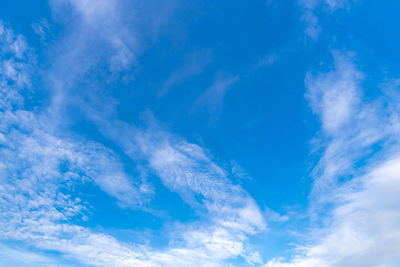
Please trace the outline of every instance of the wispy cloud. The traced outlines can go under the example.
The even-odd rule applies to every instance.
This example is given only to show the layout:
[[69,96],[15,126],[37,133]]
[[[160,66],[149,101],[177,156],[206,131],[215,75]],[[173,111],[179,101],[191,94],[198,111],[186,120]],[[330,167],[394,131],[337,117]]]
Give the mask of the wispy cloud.
[[[397,130],[399,126],[397,97],[386,83],[383,96],[373,101],[367,101],[363,98],[361,82],[364,75],[358,70],[349,53],[335,51],[334,55],[335,59],[335,68],[327,73],[308,75],[306,82],[308,89],[307,97],[313,109],[322,120],[322,140],[323,150],[321,158],[313,174],[315,178],[314,187],[311,199],[314,213],[321,212],[329,216],[323,216],[323,227],[311,231],[311,242],[304,247],[299,247],[300,253],[288,262],[278,259],[271,260],[265,266],[380,266],[397,263],[400,256],[396,248],[400,245],[399,231],[400,219],[396,203],[399,201],[400,163],[398,150],[400,137]],[[329,208],[321,203],[330,204]]]
[[[79,184],[88,180],[93,182],[106,192],[117,199],[123,205],[135,205],[141,190],[134,186],[132,181],[123,171],[117,158],[100,144],[61,139],[48,132],[46,116],[38,112],[34,112],[23,109],[23,103],[14,104],[14,98],[23,99],[18,90],[20,84],[8,82],[16,80],[6,72],[0,72],[0,80],[5,81],[1,89],[14,97],[2,99],[9,105],[3,105],[0,112],[1,122],[0,126],[1,132],[0,169],[1,179],[0,192],[1,212],[0,221],[1,229],[0,234],[2,239],[18,241],[24,241],[28,245],[47,250],[57,250],[75,257],[89,264],[99,264],[121,266],[118,262],[123,261],[121,245],[111,237],[92,233],[88,230],[70,222],[71,218],[80,219],[85,213],[85,204],[81,199],[71,196],[70,185]],[[19,60],[22,66],[28,66],[32,63],[22,55],[26,52],[14,42],[24,42],[23,37],[14,35],[12,31],[3,27],[0,37],[6,41],[2,43],[2,57],[7,56],[6,60]],[[29,76],[28,67],[17,69],[20,75]],[[119,250],[121,258],[117,261],[114,254]],[[135,257],[131,256],[129,262],[135,263]]]
[[324,139],[316,140],[317,144],[322,141],[321,145],[325,145],[325,149],[319,162],[313,173],[315,177],[318,177],[314,189],[321,190],[328,185],[335,186],[337,180],[345,175],[349,175],[352,171],[356,162],[364,156],[371,152],[370,147],[374,144],[392,134],[390,127],[390,119],[392,115],[389,111],[382,108],[382,100],[378,100],[370,103],[363,101],[363,92],[361,86],[363,80],[364,74],[357,69],[351,58],[353,56],[346,52],[338,51],[334,51],[335,66],[333,71],[315,76],[309,73],[306,78],[306,85],[308,89],[306,96],[313,110],[321,120]]
[[256,230],[264,228],[264,222],[259,210],[253,199],[239,186],[233,184],[228,180],[226,172],[209,158],[201,147],[187,142],[181,139],[160,131],[155,133],[151,131],[149,139],[149,133],[145,133],[140,136],[141,140],[141,144],[145,143],[144,153],[149,157],[149,164],[157,173],[167,187],[179,193],[184,197],[189,197],[189,201],[201,197],[203,203],[209,211],[214,219],[218,220],[218,223],[225,226],[251,233]]
[[176,257],[181,258],[184,252],[186,259],[182,265],[208,265],[215,266],[222,264],[224,260],[241,256],[251,262],[261,262],[260,258],[248,242],[248,236],[264,231],[266,226],[264,217],[258,206],[245,190],[239,186],[232,183],[227,177],[226,171],[212,161],[202,148],[194,144],[189,143],[181,137],[175,136],[163,130],[153,121],[147,129],[139,129],[122,122],[110,123],[102,120],[97,122],[102,131],[120,145],[127,155],[136,160],[140,158],[145,159],[149,168],[156,173],[166,187],[180,195],[193,208],[205,214],[200,221],[182,226],[174,240],[181,240],[179,247],[173,247],[163,254],[163,258],[176,261]]
[[71,264],[64,264],[49,256],[36,252],[29,251],[25,249],[19,247],[15,248],[8,246],[0,244],[0,264],[4,266],[16,267],[19,266],[25,266],[27,265],[35,267],[43,266],[47,267],[60,266],[74,266]]
[[338,51],[334,52],[335,64],[335,71],[328,73],[325,75],[319,75],[315,78],[309,73],[306,79],[306,85],[308,88],[307,97],[314,112],[320,115],[323,129],[328,133],[331,134],[337,133],[340,129],[347,128],[348,124],[358,110],[358,106],[362,96],[359,88],[359,85],[363,78],[363,74],[361,72],[357,71],[353,63],[347,57],[343,55]]
[[[265,229],[264,217],[256,203],[243,188],[232,183],[227,177],[226,171],[213,162],[203,149],[163,130],[157,126],[142,129],[102,116],[101,112],[93,112],[91,119],[99,124],[99,129],[125,151],[133,160],[145,159],[144,166],[154,171],[170,190],[179,194],[195,209],[206,214],[199,221],[176,228],[178,233],[167,248],[156,250],[145,246],[122,243],[110,235],[97,233],[78,224],[87,216],[88,203],[74,195],[74,187],[89,182],[103,190],[118,202],[122,208],[142,206],[154,194],[144,182],[125,173],[122,164],[115,153],[99,143],[88,141],[76,135],[67,139],[58,135],[53,118],[41,109],[33,111],[24,109],[24,98],[20,92],[21,88],[29,87],[29,72],[33,63],[23,57],[28,48],[22,36],[17,36],[3,26],[0,38],[9,40],[3,44],[2,51],[13,52],[6,60],[15,60],[21,63],[20,67],[14,67],[15,72],[1,72],[0,80],[5,81],[2,88],[10,97],[4,97],[0,115],[1,142],[0,157],[0,171],[2,182],[0,186],[0,220],[0,238],[23,242],[28,246],[47,251],[57,251],[82,263],[101,266],[163,266],[173,264],[177,266],[222,266],[225,260],[243,257],[250,264],[261,263],[260,255],[250,247],[249,236]],[[21,75],[28,78],[22,83],[16,82]]]
[[38,22],[30,24],[34,32],[35,33],[40,36],[41,39],[44,40],[48,31],[49,31],[50,27],[50,26],[47,20],[46,19],[42,19]]
[[220,108],[222,104],[226,94],[231,88],[239,79],[239,77],[234,75],[228,74],[223,72],[219,72],[216,76],[214,83],[199,97],[194,105],[194,108],[198,108],[205,107],[212,113],[216,111]]
[[21,105],[23,101],[20,93],[30,88],[29,70],[30,66],[27,62],[33,60],[32,56],[27,49],[27,46],[25,41],[21,35],[16,35],[0,21],[0,66],[0,109],[10,109],[15,105]]
[[305,25],[304,33],[314,40],[317,40],[319,36],[322,31],[322,27],[321,27],[319,22],[318,17],[315,13],[316,10],[321,7],[327,9],[326,11],[330,13],[334,12],[338,9],[348,6],[349,2],[348,0],[299,0],[298,2],[302,9],[302,13],[301,20],[304,21]]
[[373,169],[364,176],[359,177],[341,187],[335,196],[340,203],[332,212],[332,220],[329,226],[313,234],[320,236],[319,241],[314,245],[302,248],[303,254],[294,258],[290,263],[285,263],[278,259],[271,260],[266,266],[270,267],[327,266],[394,266],[398,264],[400,255],[397,248],[400,244],[399,228],[400,218],[398,210],[400,174],[400,158],[396,155]]
[[207,50],[203,51],[196,51],[187,55],[184,60],[183,66],[178,69],[173,71],[167,80],[158,94],[159,98],[163,96],[169,92],[170,88],[177,84],[185,81],[196,75],[198,75],[211,60],[211,52]]

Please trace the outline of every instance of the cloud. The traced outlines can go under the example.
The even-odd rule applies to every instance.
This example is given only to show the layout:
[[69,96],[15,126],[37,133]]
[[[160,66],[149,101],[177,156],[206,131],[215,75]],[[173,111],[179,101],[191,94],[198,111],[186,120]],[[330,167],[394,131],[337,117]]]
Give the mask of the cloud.
[[[185,142],[184,140],[174,140],[172,139],[162,140],[161,143],[150,140],[146,142],[153,143],[149,150],[148,148],[150,166],[154,169],[167,187],[189,198],[194,199],[198,196],[202,196],[202,201],[215,219],[221,224],[229,228],[239,229],[250,233],[258,229],[262,229],[264,225],[263,219],[257,206],[244,190],[238,186],[233,184],[227,179],[225,171],[210,160],[199,146]],[[163,133],[157,133],[159,137]]]
[[198,99],[194,105],[194,109],[195,108],[205,107],[212,113],[218,110],[221,106],[223,102],[224,98],[226,94],[231,88],[239,79],[239,77],[221,72],[216,74],[216,78],[214,82]]
[[307,96],[314,111],[321,118],[323,134],[320,138],[323,149],[321,158],[313,174],[315,179],[311,200],[312,212],[318,216],[322,216],[322,227],[311,229],[309,245],[298,247],[298,253],[288,262],[278,258],[270,261],[265,265],[269,267],[278,266],[296,267],[301,266],[389,266],[399,264],[400,254],[398,249],[400,245],[399,227],[400,221],[398,205],[399,200],[400,164],[398,127],[399,123],[399,110],[396,94],[388,84],[384,84],[383,95],[374,101],[367,101],[363,98],[361,84],[363,74],[359,71],[348,53],[335,51],[334,55],[335,59],[335,67],[331,72],[308,76],[306,82],[308,90]]
[[[81,199],[72,196],[71,185],[91,181],[126,206],[136,205],[136,199],[142,200],[140,193],[141,189],[137,188],[124,172],[116,156],[100,144],[78,140],[67,140],[58,138],[49,131],[48,122],[45,114],[24,110],[22,101],[15,104],[15,98],[24,100],[18,89],[20,84],[7,82],[16,80],[6,72],[0,72],[0,79],[3,83],[2,90],[13,96],[8,98],[3,97],[3,101],[9,103],[2,106],[0,112],[1,147],[0,152],[0,207],[1,211],[0,220],[0,235],[2,239],[17,241],[22,241],[27,245],[46,250],[57,250],[75,257],[85,262],[98,265],[102,262],[108,266],[123,266],[118,264],[125,254],[119,243],[109,236],[91,233],[91,231],[77,225],[71,224],[70,219],[78,220],[85,214],[86,206]],[[19,60],[22,67],[18,68],[19,75],[30,76],[26,72],[31,63],[28,58],[24,58],[25,52],[20,44],[16,46],[15,42],[24,42],[21,36],[16,37],[11,30],[3,28],[0,37],[7,41],[2,43],[1,55],[2,63],[6,60]],[[136,262],[135,257],[132,256],[127,262]],[[38,259],[21,251],[25,255],[31,259]],[[115,259],[117,251],[121,259]],[[11,249],[3,248],[3,253]]]
[[195,207],[199,204],[204,205],[212,215],[222,221],[225,211],[227,217],[224,223],[231,223],[249,232],[264,228],[264,222],[258,207],[248,193],[239,186],[234,184],[228,179],[226,171],[212,161],[203,148],[195,144],[190,143],[180,137],[167,132],[160,127],[155,121],[149,123],[148,129],[140,129],[120,121],[105,121],[98,117],[97,123],[104,134],[113,140],[124,150],[126,154],[134,160],[144,158],[148,165],[160,178],[164,185],[172,191],[180,194],[187,202]]
[[398,210],[400,177],[400,157],[395,157],[387,160],[364,176],[358,177],[351,182],[341,187],[342,193],[337,193],[336,197],[341,203],[332,211],[332,221],[329,227],[317,233],[323,237],[314,245],[304,248],[304,255],[295,257],[290,263],[284,263],[278,259],[271,260],[266,266],[270,267],[277,266],[288,267],[309,266],[390,266],[399,263],[400,255],[399,251],[400,243],[399,227],[400,223],[400,218]]
[[[130,68],[135,59],[136,41],[128,28],[123,24],[120,16],[122,12],[121,8],[120,1],[99,0],[95,2],[88,0],[79,1],[75,0],[53,0],[51,1],[53,12],[59,14],[60,10],[65,8],[65,5],[69,5],[81,18],[75,21],[78,22],[77,28],[70,37],[71,39],[80,38],[86,38],[80,40],[83,44],[87,43],[84,39],[91,38],[92,34],[96,34],[98,39],[101,39],[110,49],[111,53],[105,53],[109,57],[110,69],[113,71],[118,71]],[[75,32],[79,35],[74,37]]]
[[315,77],[310,73],[307,75],[305,83],[307,88],[308,88],[306,96],[314,112],[320,116],[324,131],[328,133],[334,133],[345,127],[356,113],[360,99],[362,96],[359,88],[359,85],[363,78],[363,74],[355,69],[354,64],[348,58],[346,55],[342,55],[339,51],[334,52],[335,67],[335,71]]
[[26,43],[21,35],[14,35],[12,31],[5,27],[2,21],[0,21],[0,74],[0,109],[9,109],[16,105],[20,105],[23,101],[20,93],[25,91],[30,88],[30,80],[29,76],[30,66],[25,62],[30,61],[34,61],[30,53],[27,49]]
[[317,16],[310,10],[306,9],[303,13],[301,17],[301,20],[305,22],[306,26],[306,27],[304,30],[305,34],[312,38],[313,40],[317,40],[320,33],[321,33],[322,29],[322,28],[319,24],[319,22]]
[[[89,73],[98,72],[104,74],[104,81],[114,81],[123,74],[128,79],[132,77],[132,69],[136,63],[136,55],[142,50],[135,33],[136,27],[129,27],[133,19],[134,12],[127,12],[119,1],[111,1],[107,0],[95,1],[55,0],[49,0],[52,14],[56,22],[60,22],[64,29],[62,37],[53,44],[48,52],[54,56],[50,61],[50,66],[44,78],[48,85],[48,89],[52,95],[49,111],[56,121],[63,121],[60,117],[67,105],[83,95],[89,98],[95,93],[91,90],[76,92],[76,83],[87,81],[91,78]],[[92,83],[95,79],[88,83],[93,87]]]
[[24,83],[15,82],[19,74],[30,78],[30,70],[34,68],[33,63],[24,57],[27,46],[22,36],[15,36],[11,31],[3,27],[0,37],[10,41],[2,46],[4,53],[10,53],[5,60],[17,60],[21,65],[11,74],[6,71],[0,72],[0,81],[4,81],[3,91],[12,96],[3,98],[4,104],[0,111],[0,180],[0,238],[22,243],[26,246],[45,251],[56,251],[67,257],[71,257],[85,264],[101,266],[163,266],[173,264],[177,266],[222,266],[225,260],[242,257],[250,264],[261,263],[260,257],[249,244],[248,237],[265,229],[264,218],[256,203],[243,188],[230,182],[225,171],[209,158],[203,148],[170,134],[157,127],[142,129],[102,116],[102,112],[93,112],[91,119],[99,123],[101,131],[123,149],[126,154],[136,161],[145,160],[144,166],[154,171],[171,191],[178,193],[196,210],[206,211],[201,220],[178,227],[177,234],[166,248],[155,250],[150,247],[123,243],[109,235],[96,232],[79,224],[90,215],[87,211],[91,204],[75,194],[74,188],[87,183],[97,186],[113,198],[124,208],[144,205],[154,195],[144,181],[128,175],[118,157],[113,151],[103,145],[75,135],[66,138],[59,135],[53,117],[39,107],[33,111],[24,108],[24,98],[20,88],[30,87],[29,79]]
[[363,95],[361,84],[365,75],[358,70],[352,60],[352,55],[346,52],[334,51],[333,54],[335,62],[333,71],[316,75],[308,73],[305,81],[307,88],[306,98],[307,98],[313,111],[317,114],[320,119],[322,126],[323,139],[315,140],[320,146],[326,146],[320,160],[313,172],[313,176],[318,178],[314,185],[314,190],[321,192],[331,186],[335,186],[336,182],[342,177],[354,171],[353,165],[358,161],[371,152],[370,147],[385,139],[393,135],[393,131],[390,127],[394,115],[391,110],[383,108],[383,99],[379,99],[374,102],[367,102],[363,100]]
[[163,130],[154,122],[150,122],[148,129],[140,129],[120,121],[106,121],[98,118],[97,124],[104,134],[116,142],[124,151],[130,157],[134,160],[143,159],[148,163],[142,167],[151,169],[161,180],[168,189],[179,194],[192,208],[201,212],[201,220],[181,226],[173,241],[181,240],[178,247],[172,247],[163,254],[162,259],[182,257],[179,253],[185,253],[187,260],[181,265],[208,266],[219,266],[225,260],[240,256],[251,262],[262,261],[256,255],[248,241],[248,236],[256,234],[266,229],[265,219],[258,206],[245,190],[231,182],[227,177],[227,172],[211,160],[202,147],[187,142],[180,137],[171,134]]
[[301,8],[302,13],[301,20],[304,21],[305,25],[304,33],[314,40],[317,40],[319,36],[322,31],[322,27],[320,26],[319,21],[317,15],[315,15],[315,11],[320,7],[327,7],[329,12],[331,13],[341,8],[345,8],[349,4],[349,0],[299,0],[298,2]]
[[66,266],[71,266],[73,265],[65,264],[59,262],[51,257],[43,255],[39,253],[35,253],[21,248],[11,248],[8,246],[0,244],[0,264],[4,266],[8,266],[13,267],[27,265],[35,267],[36,266]]
[[266,209],[265,207],[266,218],[267,216],[268,221],[279,222],[285,222],[291,219],[290,218],[288,215],[282,215],[272,210],[267,207]]
[[[175,0],[163,3],[150,1],[142,2],[138,1],[110,0],[93,1],[59,0],[50,0],[49,3],[54,20],[61,26],[62,31],[58,39],[53,41],[48,52],[51,56],[48,64],[52,67],[47,69],[44,78],[47,84],[47,88],[52,95],[51,99],[52,103],[48,110],[55,121],[62,121],[62,114],[70,103],[79,103],[84,97],[86,101],[96,101],[100,95],[108,95],[114,93],[104,88],[108,85],[114,84],[117,80],[123,83],[132,80],[139,64],[137,57],[157,40],[159,30],[169,19],[177,5]],[[78,90],[76,84],[87,84],[87,90]],[[117,102],[109,100],[104,105],[108,108]]]
[[50,28],[50,26],[47,20],[46,19],[42,19],[38,22],[30,24],[34,32],[35,33],[40,36],[40,37],[43,41],[45,37]]
[[345,7],[350,2],[347,0],[299,0],[300,5],[301,5],[304,7],[312,10],[318,7],[318,5],[323,5],[327,6],[331,11],[337,10],[336,9]]
[[159,98],[163,96],[169,92],[170,88],[179,83],[189,79],[194,76],[202,72],[205,67],[211,60],[211,55],[210,51],[196,51],[185,56],[185,58],[183,66],[173,71],[167,80],[158,94]]
[[254,68],[261,68],[267,66],[269,66],[275,63],[279,60],[279,55],[278,57],[277,53],[273,53],[271,54],[270,54],[261,58],[255,65]]

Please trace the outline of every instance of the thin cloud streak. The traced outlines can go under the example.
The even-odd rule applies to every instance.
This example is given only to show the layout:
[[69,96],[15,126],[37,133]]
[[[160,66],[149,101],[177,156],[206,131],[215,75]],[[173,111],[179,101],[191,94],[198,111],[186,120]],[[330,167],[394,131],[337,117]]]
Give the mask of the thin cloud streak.
[[218,72],[215,79],[214,83],[198,98],[193,107],[193,109],[199,109],[204,107],[211,113],[218,111],[221,107],[223,103],[225,97],[228,92],[235,83],[239,80],[239,76],[236,76],[222,72]]

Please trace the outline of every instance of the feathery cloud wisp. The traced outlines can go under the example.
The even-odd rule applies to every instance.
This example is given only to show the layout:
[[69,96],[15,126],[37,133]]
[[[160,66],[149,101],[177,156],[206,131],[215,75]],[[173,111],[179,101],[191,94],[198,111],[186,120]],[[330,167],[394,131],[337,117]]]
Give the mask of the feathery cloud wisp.
[[[29,71],[32,63],[27,59],[11,72],[3,72],[0,78],[4,85],[1,89],[11,97],[3,98],[4,102],[0,115],[1,143],[0,157],[1,161],[0,171],[2,182],[0,189],[1,212],[0,221],[0,237],[15,241],[19,241],[29,246],[46,251],[55,250],[86,264],[105,266],[161,266],[173,263],[177,266],[220,266],[225,260],[242,256],[250,263],[261,263],[259,255],[252,250],[248,242],[248,236],[264,229],[265,225],[264,219],[255,201],[239,186],[232,184],[227,177],[225,171],[212,161],[205,153],[202,148],[160,130],[141,130],[131,126],[125,128],[113,127],[114,132],[108,134],[111,139],[118,130],[119,138],[115,142],[120,145],[132,159],[143,157],[171,191],[179,193],[183,198],[189,196],[200,201],[196,204],[191,202],[195,207],[202,206],[209,214],[200,221],[186,225],[182,228],[175,244],[158,251],[146,246],[126,244],[109,235],[98,233],[79,224],[87,214],[87,202],[73,195],[74,186],[89,182],[97,186],[116,200],[122,208],[142,205],[154,194],[139,180],[135,179],[124,172],[123,166],[114,152],[99,143],[87,141],[77,136],[67,139],[58,136],[53,127],[48,127],[53,121],[45,111],[23,109],[24,98],[19,92],[23,84],[16,82],[18,75],[29,77]],[[24,53],[21,47],[15,43],[24,41],[21,36],[15,37],[10,30],[5,29],[1,34],[8,34],[9,43],[4,43],[2,51],[14,51],[8,60],[21,58]],[[124,125],[117,122],[112,126]],[[8,81],[14,81],[10,86]]]
[[[313,243],[298,249],[302,252],[289,262],[285,262],[281,259],[273,259],[265,265],[269,267],[312,266],[378,266],[384,264],[395,264],[400,257],[398,248],[400,244],[398,207],[400,182],[399,138],[398,127],[400,123],[398,116],[399,110],[396,102],[398,98],[394,95],[369,102],[363,99],[361,84],[363,74],[358,71],[349,54],[335,52],[335,69],[327,73],[308,76],[306,83],[308,90],[307,96],[314,111],[321,119],[322,124],[324,149],[320,160],[314,172],[315,180],[312,195],[312,211],[316,214],[321,210],[329,214],[327,221],[321,229],[313,229],[311,232]],[[368,160],[363,164],[356,164],[367,156]],[[323,204],[329,204],[334,207],[329,209]],[[379,148],[371,149],[375,144],[379,144]]]

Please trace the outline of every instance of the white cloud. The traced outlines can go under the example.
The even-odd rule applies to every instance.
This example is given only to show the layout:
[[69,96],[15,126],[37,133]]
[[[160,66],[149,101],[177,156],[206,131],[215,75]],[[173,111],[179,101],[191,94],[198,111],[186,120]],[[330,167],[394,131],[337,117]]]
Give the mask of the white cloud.
[[[67,42],[77,41],[79,40],[82,44],[86,45],[89,38],[94,35],[110,46],[103,53],[109,56],[110,69],[113,71],[119,71],[129,69],[135,61],[135,52],[138,48],[133,34],[122,22],[120,1],[101,0],[97,1],[85,0],[50,0],[54,13],[65,16],[64,12],[59,12],[66,9],[66,4],[70,4],[74,12],[80,15],[80,19],[72,22],[77,23],[73,32]],[[88,51],[87,56],[91,53]]]
[[335,71],[315,77],[309,73],[306,78],[305,82],[308,89],[306,96],[309,101],[313,111],[321,117],[322,127],[328,133],[335,133],[344,127],[349,123],[357,110],[360,99],[362,96],[359,88],[359,84],[363,78],[363,74],[355,69],[354,65],[348,57],[343,55],[339,52],[334,52],[335,66],[334,65]]
[[304,30],[305,33],[314,40],[317,40],[320,33],[321,33],[322,29],[320,25],[317,17],[313,12],[313,11],[307,9],[307,10],[304,11],[301,17],[301,19],[305,22],[306,26],[306,27]]
[[73,266],[68,264],[64,264],[50,257],[39,253],[35,253],[21,248],[11,248],[8,246],[0,244],[0,265],[5,266],[13,267],[22,266],[26,266],[28,265],[33,267],[40,266],[52,267],[55,266]]
[[[2,83],[2,91],[13,95],[13,98],[2,97],[5,104],[1,107],[0,114],[1,147],[0,152],[0,235],[2,239],[17,241],[22,241],[28,246],[49,250],[57,250],[77,258],[86,263],[109,266],[123,266],[120,261],[126,265],[131,265],[135,262],[142,262],[136,258],[137,254],[121,245],[111,237],[92,233],[88,230],[69,222],[72,218],[79,219],[85,212],[85,204],[78,198],[72,196],[69,190],[69,185],[84,182],[84,177],[88,178],[109,194],[119,200],[123,205],[132,206],[143,200],[141,193],[147,194],[134,186],[133,181],[124,173],[121,165],[115,155],[101,145],[82,141],[61,139],[50,133],[51,129],[47,126],[49,122],[43,114],[22,109],[24,102],[15,103],[14,98],[23,99],[18,90],[20,84]],[[0,37],[9,42],[2,43],[2,56],[7,55],[9,60],[21,60],[21,65],[27,68],[18,68],[18,73],[29,76],[26,71],[31,63],[19,44],[16,50],[15,42],[23,43],[22,36],[15,37],[11,30],[5,29],[2,25]],[[14,78],[7,72],[3,70],[0,74],[0,81]],[[33,254],[20,253],[33,260],[41,260]],[[3,248],[3,254],[11,249]]]
[[[194,144],[189,143],[180,137],[174,136],[162,130],[157,126],[151,126],[145,131],[129,127],[117,127],[114,125],[104,131],[109,131],[108,135],[115,136],[113,132],[118,132],[118,141],[127,154],[134,158],[138,157],[137,152],[147,158],[150,166],[157,174],[163,182],[170,190],[179,193],[186,200],[193,205],[204,204],[211,214],[218,215],[217,219],[226,219],[226,223],[229,222],[234,223],[250,232],[254,230],[264,228],[264,222],[258,207],[248,193],[239,186],[232,183],[227,177],[226,171],[212,161],[202,148]],[[201,203],[196,203],[198,199]]]
[[304,31],[306,35],[307,35],[314,40],[318,39],[319,35],[322,31],[322,27],[320,26],[318,18],[315,14],[315,10],[320,7],[328,7],[328,12],[332,13],[338,9],[348,7],[349,1],[347,0],[299,0],[298,2],[302,10],[302,14],[301,19],[305,23],[305,27]]
[[400,157],[387,160],[364,176],[360,177],[341,187],[336,197],[340,202],[332,213],[332,221],[329,227],[315,233],[321,236],[316,244],[304,249],[304,256],[298,256],[288,264],[278,260],[271,260],[266,266],[270,267],[277,266],[287,267],[291,266],[296,267],[305,266],[309,267],[316,266],[392,266],[399,262],[400,256],[399,250],[400,246],[400,218],[398,204],[400,200]]
[[29,72],[29,66],[28,61],[32,61],[32,57],[26,47],[26,44],[22,36],[13,34],[13,32],[6,28],[0,20],[0,54],[2,55],[2,59],[0,63],[0,109],[7,109],[12,107],[15,105],[20,105],[23,100],[20,95],[20,92],[25,90],[30,87]]
[[391,109],[383,109],[383,98],[369,103],[364,100],[361,85],[364,74],[357,70],[350,53],[333,51],[335,61],[334,68],[331,72],[316,75],[308,74],[306,80],[307,91],[306,96],[314,112],[319,116],[322,126],[322,139],[315,140],[324,150],[319,162],[312,174],[317,178],[313,186],[314,193],[321,195],[324,190],[326,194],[331,187],[335,187],[338,181],[345,176],[349,177],[355,171],[354,164],[372,151],[371,146],[385,139],[393,136],[392,121],[395,114]]
[[204,266],[219,266],[225,260],[240,256],[251,262],[261,261],[248,242],[248,236],[258,233],[266,228],[265,219],[258,206],[248,193],[239,186],[232,183],[227,177],[227,172],[213,162],[202,148],[194,144],[189,143],[181,138],[170,134],[162,130],[156,125],[149,126],[147,130],[139,129],[121,122],[111,123],[100,120],[96,122],[104,133],[111,138],[133,159],[143,158],[147,161],[149,166],[160,178],[164,185],[172,191],[178,193],[193,209],[207,212],[200,221],[182,226],[174,239],[183,240],[178,247],[172,246],[163,254],[162,259],[179,257],[175,253],[191,253],[183,265]]
[[[358,70],[347,53],[336,55],[335,69],[327,73],[308,77],[306,83],[309,91],[307,95],[311,105],[322,121],[323,134],[320,141],[324,147],[321,158],[313,174],[315,179],[311,205],[314,215],[322,213],[322,228],[313,229],[310,234],[311,240],[307,246],[298,248],[300,252],[288,262],[283,259],[273,259],[265,265],[269,267],[328,266],[395,266],[399,263],[400,231],[399,200],[400,167],[398,121],[399,110],[396,93],[385,84],[384,94],[378,100],[368,102],[362,97],[361,79],[363,75]],[[331,205],[326,206],[320,203]]]
[[[54,56],[51,62],[51,67],[44,77],[49,86],[49,90],[53,95],[51,99],[52,103],[49,110],[55,121],[61,121],[62,113],[65,106],[83,95],[89,98],[94,94],[92,89],[79,92],[74,91],[77,81],[84,81],[88,73],[95,70],[104,72],[105,69],[110,72],[104,80],[114,80],[121,72],[125,72],[125,77],[131,78],[131,71],[136,62],[136,54],[142,49],[137,40],[136,27],[129,27],[129,23],[134,17],[134,11],[128,13],[121,5],[121,1],[103,0],[99,1],[53,0],[49,1],[54,20],[64,22],[65,29],[63,37],[54,44],[49,52]],[[102,70],[96,69],[100,65],[106,68]],[[94,87],[93,82],[89,85]]]
[[[178,193],[197,209],[205,209],[208,213],[201,221],[185,225],[180,230],[179,234],[171,240],[171,246],[156,251],[148,247],[123,243],[108,235],[94,232],[75,223],[90,215],[86,212],[88,203],[74,196],[73,187],[83,183],[92,182],[115,199],[124,207],[141,205],[153,194],[142,182],[127,175],[117,155],[99,143],[89,142],[76,136],[68,139],[59,137],[53,121],[45,112],[38,110],[34,112],[23,109],[23,97],[19,90],[21,84],[9,85],[5,83],[1,90],[15,95],[11,98],[3,98],[5,105],[1,108],[0,117],[0,181],[0,238],[22,242],[25,246],[47,251],[56,251],[87,264],[102,266],[163,266],[173,264],[177,266],[222,266],[225,260],[240,256],[246,259],[249,264],[260,263],[261,259],[248,242],[248,236],[257,233],[265,228],[264,218],[257,205],[244,189],[230,182],[225,171],[210,159],[202,148],[158,129],[140,130],[122,123],[112,124],[113,132],[109,134],[126,152],[134,160],[141,156],[146,159],[150,168],[158,174],[163,182],[170,190]],[[10,30],[2,28],[2,33],[9,35],[10,44],[2,49],[15,53],[8,60],[22,60],[24,53],[21,44],[14,50],[16,39]],[[1,71],[0,76],[2,80],[12,79],[19,74],[29,76],[30,62],[25,59],[21,68],[14,68],[15,72]],[[19,99],[18,103],[14,105],[15,99]],[[19,43],[24,38],[18,37]]]
[[268,221],[279,222],[285,222],[291,219],[290,218],[288,215],[282,215],[272,210],[267,207],[265,210],[266,216]]

